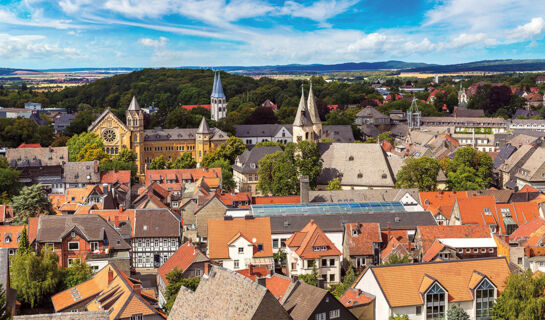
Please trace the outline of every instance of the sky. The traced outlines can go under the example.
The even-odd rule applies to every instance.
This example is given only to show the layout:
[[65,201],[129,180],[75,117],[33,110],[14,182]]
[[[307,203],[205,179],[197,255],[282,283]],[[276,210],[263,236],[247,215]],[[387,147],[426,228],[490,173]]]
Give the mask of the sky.
[[545,59],[545,0],[334,0],[50,0],[0,0],[0,67],[44,69],[79,67],[120,67],[247,66],[263,65],[360,62],[395,60],[430,63],[449,64],[491,59]]

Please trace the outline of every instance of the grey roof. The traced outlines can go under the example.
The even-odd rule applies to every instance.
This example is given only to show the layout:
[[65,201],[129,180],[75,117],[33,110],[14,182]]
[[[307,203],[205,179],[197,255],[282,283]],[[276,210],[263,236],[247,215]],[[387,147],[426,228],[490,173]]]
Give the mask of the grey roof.
[[9,276],[9,252],[8,254],[9,249],[6,247],[1,247],[0,250],[0,283],[5,291],[7,287],[9,282],[8,280]]
[[73,114],[72,114],[63,113],[59,115],[59,117],[55,120],[54,125],[54,129],[58,130],[59,128],[63,128],[69,126],[72,120],[74,120],[76,116]]
[[408,126],[407,124],[399,124],[391,126],[390,130],[390,134],[394,137],[406,137],[409,131]]
[[480,127],[480,126],[501,127],[507,127],[507,121],[502,118],[477,118],[459,117],[455,118],[451,117],[422,117],[422,122],[420,123],[424,126],[449,126],[460,125]]
[[516,135],[508,141],[508,143],[518,148],[519,147],[523,145],[530,144],[535,144],[536,142],[539,138],[537,137],[524,134],[519,134],[517,135]]
[[417,226],[426,225],[437,225],[435,219],[429,211],[399,211],[397,212],[359,213],[312,214],[304,215],[280,215],[270,216],[271,230],[271,234],[287,234],[299,231],[312,220],[325,232],[343,232],[343,224],[356,222],[367,223],[379,223],[381,229],[386,229],[389,227],[393,230],[416,230]]
[[172,213],[169,209],[135,209],[134,220],[134,238],[153,237],[180,237],[181,235],[180,219]]
[[100,179],[99,160],[94,160],[96,161],[70,162],[69,162],[64,165],[63,179],[65,183],[100,183]]
[[536,175],[541,167],[542,168],[545,163],[545,148],[537,148],[535,151],[523,165],[522,165],[521,169],[528,173],[522,176],[520,172],[515,175],[526,180],[533,181],[537,180],[541,181],[545,180],[545,178],[540,176]]
[[249,320],[257,319],[264,320],[286,320],[291,319],[287,312],[273,295],[264,287],[244,276],[235,272],[216,266],[212,266],[209,275],[202,277],[198,286],[194,292],[182,286],[169,314],[168,320],[221,320],[226,319]]
[[256,173],[258,169],[258,162],[268,154],[273,154],[277,152],[283,150],[277,146],[267,146],[265,147],[255,147],[250,150],[246,150],[239,156],[237,158],[233,166],[233,170],[243,173]]
[[526,125],[528,126],[536,124],[537,125],[545,125],[545,120],[541,119],[515,119],[511,121],[513,125]]
[[351,143],[355,141],[353,134],[352,127],[349,125],[324,125],[322,128],[322,138],[328,138],[333,140],[333,142],[340,143]]
[[308,108],[310,118],[313,124],[321,123],[318,110],[315,101],[315,99],[312,87],[312,82],[310,82],[310,86],[309,91],[307,103],[307,110]]
[[211,97],[216,98],[224,98],[226,97],[223,90],[221,79],[221,73],[219,72],[217,72],[217,76],[215,72],[214,79],[213,89],[212,92]]
[[291,135],[293,126],[290,123],[289,125],[283,124],[261,124],[259,125],[239,125],[235,126],[236,132],[236,137],[244,138],[247,137],[272,137],[276,135],[278,131],[284,128],[289,131]]
[[101,311],[90,311],[68,312],[48,314],[20,315],[14,317],[15,320],[109,320],[109,313],[106,309]]
[[351,190],[342,190],[330,191],[326,190],[320,191],[309,191],[309,196],[310,202],[363,202],[372,201],[376,202],[385,201],[400,201],[404,195],[408,193],[418,202],[420,201],[419,190],[415,188],[410,189],[373,189]]
[[372,106],[368,106],[360,110],[356,115],[356,117],[369,118],[388,118],[390,117],[386,115],[377,110],[373,107]]
[[495,202],[499,204],[504,203],[509,203],[512,195],[513,195],[514,191],[512,190],[507,189],[493,190],[494,189],[488,190],[489,189],[485,190],[473,190],[467,191],[469,197],[488,196],[492,196],[495,198]]
[[[295,320],[315,319],[311,316],[316,312],[321,302],[328,293],[327,290],[307,284],[301,281],[300,281],[290,283],[284,295],[280,301],[284,308],[289,311],[291,317]],[[336,299],[333,296],[332,299]]]
[[320,143],[318,146],[323,162],[322,171],[318,177],[318,184],[327,185],[329,181],[340,176],[341,185],[347,186],[384,187],[393,187],[395,182],[392,171],[388,162],[387,157],[380,145],[376,144],[352,143],[331,143],[333,144]]
[[202,134],[206,134],[210,133],[210,129],[206,120],[205,117],[202,117],[201,122],[198,128],[197,133]]
[[133,96],[129,106],[128,109],[128,111],[140,111],[140,107],[137,100],[135,96]]
[[497,169],[517,150],[517,148],[509,144],[507,144],[500,150],[495,158],[494,158],[493,162],[493,166],[496,170]]
[[[196,128],[180,128],[168,129],[157,128],[149,130],[144,130],[144,141],[154,141],[177,140],[195,140],[198,129]],[[219,129],[213,128],[210,130],[212,134],[211,140],[227,140],[228,138],[227,134]]]
[[517,166],[521,165],[520,161],[530,152],[533,152],[533,147],[529,145],[523,145],[514,152],[512,154],[509,158],[506,159],[502,165],[500,165],[499,169],[504,172],[509,172]]
[[415,130],[410,132],[410,136],[411,142],[419,145],[424,146],[428,144],[436,135],[432,133],[418,130]]
[[112,226],[100,216],[91,214],[87,215],[66,215],[40,216],[38,222],[38,228],[36,241],[41,243],[52,242],[61,242],[63,238],[71,232],[79,233],[82,237],[88,241],[101,241],[107,238],[111,248],[121,250],[130,249],[130,246]]
[[10,166],[13,167],[42,166],[51,166],[64,165],[68,160],[68,147],[60,147],[50,148],[20,148],[8,149],[6,153],[6,157]]
[[458,107],[455,111],[455,114],[453,114],[454,117],[454,115],[458,118],[459,117],[467,117],[471,118],[480,117],[484,117],[485,115],[484,110],[482,109],[470,109]]
[[367,137],[372,137],[376,139],[381,132],[377,127],[371,124],[363,124],[365,125],[359,127],[363,129],[362,130],[363,134]]

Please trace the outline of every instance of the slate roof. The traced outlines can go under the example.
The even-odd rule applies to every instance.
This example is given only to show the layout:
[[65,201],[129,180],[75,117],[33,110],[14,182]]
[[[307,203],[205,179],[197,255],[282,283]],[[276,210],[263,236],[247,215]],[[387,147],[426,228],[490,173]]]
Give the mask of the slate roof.
[[422,293],[426,292],[436,280],[448,293],[449,303],[473,300],[471,287],[476,285],[476,277],[480,281],[485,276],[502,292],[505,287],[505,282],[510,273],[509,265],[505,257],[497,257],[498,258],[475,259],[396,265],[373,266],[365,270],[357,281],[359,281],[365,273],[371,272],[377,280],[388,303],[391,308],[406,306],[423,305]]
[[[196,139],[196,135],[198,132],[199,128],[180,128],[168,129],[156,128],[154,129],[144,130],[144,141],[162,141],[185,140],[192,140]],[[215,140],[222,141],[228,139],[228,135],[220,129],[214,128],[210,129],[211,136],[210,140]]]
[[327,138],[331,139],[336,143],[351,143],[355,141],[353,134],[352,127],[349,125],[322,125],[322,138]]
[[286,311],[273,295],[264,287],[242,275],[217,266],[212,266],[208,276],[202,278],[195,292],[182,287],[169,314],[169,320],[200,320],[204,319],[211,320],[222,320],[226,319],[249,320],[257,319],[266,320],[287,320],[291,319]]
[[359,127],[363,129],[362,130],[363,134],[368,137],[372,137],[376,139],[381,132],[377,127],[371,124],[363,124],[365,125]]
[[373,118],[388,118],[389,120],[389,116],[386,115],[377,110],[373,107],[372,106],[368,106],[360,110],[356,115],[356,117]]
[[99,160],[93,161],[69,162],[64,165],[63,179],[65,183],[82,183],[95,184],[100,182]]
[[524,145],[528,144],[532,145],[536,143],[539,138],[537,137],[524,134],[519,134],[517,135],[516,135],[508,141],[508,144],[510,144],[518,148]]
[[284,128],[292,135],[292,130],[293,126],[290,124],[261,124],[259,125],[239,125],[235,126],[236,133],[235,135],[240,138],[251,137],[272,137],[276,135],[278,131]]
[[328,190],[314,190],[309,191],[309,196],[310,202],[370,202],[368,201],[378,202],[387,201],[385,202],[396,201],[400,201],[405,194],[409,194],[418,202],[420,202],[419,189],[413,188],[411,189],[373,189],[351,190],[336,190],[332,191]]
[[530,145],[523,145],[514,152],[512,154],[509,158],[507,158],[499,168],[501,171],[505,172],[509,172],[515,168],[516,166],[520,166],[521,165],[520,161],[521,161],[523,157],[534,150],[532,146]]
[[134,222],[133,237],[137,238],[158,237],[181,237],[181,222],[177,216],[172,213],[169,209],[136,209],[134,215]]
[[240,155],[237,158],[234,165],[232,166],[234,170],[243,173],[257,173],[258,169],[258,162],[267,155],[276,153],[283,150],[277,146],[266,146],[264,147],[255,147],[250,150],[246,150]]
[[343,224],[356,222],[367,223],[379,223],[382,230],[386,230],[389,226],[391,230],[416,230],[417,226],[422,225],[438,225],[430,212],[425,211],[405,211],[401,212],[360,213],[313,214],[303,215],[284,215],[270,216],[270,224],[272,234],[284,234],[293,233],[299,231],[312,219],[324,232],[344,232]]
[[394,137],[405,137],[407,136],[409,131],[408,126],[407,124],[397,124],[390,127],[390,134]]
[[494,169],[499,169],[499,168],[517,149],[517,148],[509,144],[507,144],[502,148],[494,159],[493,161],[493,165]]
[[[386,187],[393,187],[395,182],[395,178],[391,169],[385,153],[379,144],[346,143],[321,143],[317,145],[323,161],[322,170],[317,179],[319,185],[327,185],[329,181],[337,177],[341,177],[341,185],[347,186]],[[368,169],[373,167],[373,171]]]
[[63,165],[69,161],[68,154],[68,147],[57,147],[55,148],[47,147],[45,148],[24,148],[8,149],[6,153],[6,158],[10,166],[10,167],[47,166],[54,166]]
[[71,114],[63,113],[59,115],[59,117],[55,120],[54,125],[54,129],[57,131],[65,128],[70,125],[71,121],[75,119],[75,115],[73,114]]
[[87,214],[89,215],[69,215],[39,216],[38,220],[36,240],[41,243],[52,242],[61,242],[63,238],[71,232],[75,232],[81,235],[87,241],[102,241],[108,238],[109,245],[112,249],[123,250],[130,249],[130,246],[115,229],[114,227],[101,217],[97,215]]

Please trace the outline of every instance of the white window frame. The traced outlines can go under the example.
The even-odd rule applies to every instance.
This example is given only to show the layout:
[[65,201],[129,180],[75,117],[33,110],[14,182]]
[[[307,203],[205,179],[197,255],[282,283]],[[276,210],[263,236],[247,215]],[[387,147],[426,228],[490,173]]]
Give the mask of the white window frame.
[[244,254],[244,247],[238,247],[238,254]]
[[239,265],[239,260],[235,260],[233,261],[234,265],[233,263],[235,269],[238,268],[239,268],[240,264]]
[[340,309],[334,309],[336,310],[331,310],[329,313],[329,318],[331,319],[335,319],[340,317]]
[[[95,241],[91,242],[90,243],[90,248],[91,252],[96,251],[94,250],[99,250],[99,242]],[[97,248],[92,248],[95,247]]]
[[315,320],[326,320],[327,318],[327,316],[325,312],[321,312],[323,313],[319,313],[315,315]]
[[[71,251],[79,251],[80,249],[80,245],[79,241],[69,241],[67,247],[68,245],[68,250]],[[71,249],[70,246],[72,244],[77,244],[77,249]]]

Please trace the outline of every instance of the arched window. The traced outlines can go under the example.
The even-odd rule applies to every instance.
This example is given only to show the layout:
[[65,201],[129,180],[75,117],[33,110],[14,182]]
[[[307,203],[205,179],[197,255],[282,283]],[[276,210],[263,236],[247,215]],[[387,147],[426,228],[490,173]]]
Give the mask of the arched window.
[[485,278],[480,285],[476,289],[476,320],[487,320],[491,319],[490,312],[493,303],[495,299],[495,289],[493,285]]
[[445,297],[446,295],[444,290],[436,282],[428,291],[426,294],[426,319],[430,320],[433,319],[443,319],[445,316]]

